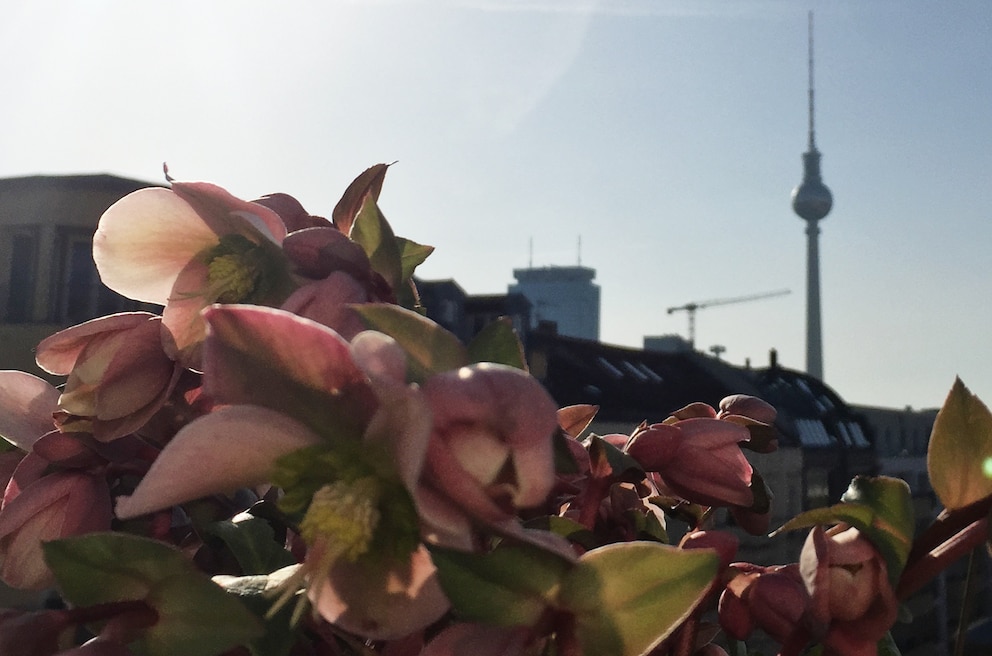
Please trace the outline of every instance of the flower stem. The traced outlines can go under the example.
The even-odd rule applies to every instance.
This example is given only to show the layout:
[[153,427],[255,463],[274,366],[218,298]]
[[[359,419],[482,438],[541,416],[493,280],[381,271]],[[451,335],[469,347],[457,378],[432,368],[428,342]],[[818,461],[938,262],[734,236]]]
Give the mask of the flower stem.
[[977,547],[969,553],[965,582],[965,587],[959,616],[957,632],[955,642],[954,656],[963,656],[967,635],[967,625],[973,611],[975,597],[974,568],[975,570]]

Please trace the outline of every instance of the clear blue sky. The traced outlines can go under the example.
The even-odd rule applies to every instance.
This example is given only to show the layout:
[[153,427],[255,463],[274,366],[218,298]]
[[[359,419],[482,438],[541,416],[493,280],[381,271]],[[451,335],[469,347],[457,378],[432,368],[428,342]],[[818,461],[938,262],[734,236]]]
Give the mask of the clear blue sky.
[[6,3],[0,29],[0,176],[106,172],[159,182],[163,160],[177,179],[209,179],[248,199],[277,190],[297,195],[312,212],[328,214],[352,176],[375,162],[394,161],[380,203],[398,233],[439,248],[420,272],[427,278],[456,278],[469,293],[504,292],[515,267],[527,266],[532,238],[534,266],[577,262],[596,268],[603,295],[603,341],[639,347],[644,334],[685,333],[686,316],[665,314],[669,305],[790,288],[789,296],[701,310],[697,317],[697,345],[722,344],[730,362],[763,364],[773,346],[785,367],[804,368],[805,226],[791,211],[788,195],[801,178],[801,153],[806,149],[806,18],[815,10],[817,133],[825,182],[834,192],[834,209],[822,224],[821,249],[825,380],[850,402],[895,406],[939,406],[955,376],[992,402],[992,224],[992,3],[982,0],[947,2],[740,0],[416,0],[344,1],[174,0],[170,2],[17,0]]

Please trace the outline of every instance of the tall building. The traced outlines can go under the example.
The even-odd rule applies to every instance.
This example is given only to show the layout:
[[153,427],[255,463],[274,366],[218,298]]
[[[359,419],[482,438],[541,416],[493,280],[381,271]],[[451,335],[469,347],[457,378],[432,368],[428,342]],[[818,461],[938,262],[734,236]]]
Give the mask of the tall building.
[[808,21],[808,110],[809,116],[808,149],[803,155],[804,174],[802,183],[792,191],[792,206],[795,213],[807,223],[807,308],[806,337],[807,341],[806,372],[816,378],[823,380],[823,366],[820,299],[819,262],[818,245],[819,223],[829,212],[832,206],[832,194],[822,181],[820,170],[820,154],[815,145],[814,116],[813,51],[813,15],[810,11]]
[[559,334],[591,340],[599,340],[600,310],[600,287],[594,283],[595,269],[581,266],[551,266],[536,268],[514,269],[513,274],[518,283],[509,286],[509,293],[519,293],[526,297],[532,305],[531,318],[533,327],[542,322],[555,322]]

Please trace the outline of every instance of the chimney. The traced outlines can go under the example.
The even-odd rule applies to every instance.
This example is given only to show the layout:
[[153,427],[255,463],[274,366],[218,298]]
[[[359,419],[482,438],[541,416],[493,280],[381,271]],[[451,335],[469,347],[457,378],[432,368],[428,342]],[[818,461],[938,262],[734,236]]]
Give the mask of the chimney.
[[769,352],[769,367],[773,369],[778,368],[777,354],[777,350],[773,347]]

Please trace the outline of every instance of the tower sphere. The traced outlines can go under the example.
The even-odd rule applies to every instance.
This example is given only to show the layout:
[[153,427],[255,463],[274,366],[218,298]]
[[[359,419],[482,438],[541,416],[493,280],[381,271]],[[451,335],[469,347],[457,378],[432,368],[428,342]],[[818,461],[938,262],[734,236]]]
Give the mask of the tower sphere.
[[828,214],[832,206],[832,194],[820,178],[819,167],[819,161],[820,153],[811,148],[811,152],[804,153],[804,178],[802,183],[793,190],[791,198],[794,212],[801,218],[807,221],[820,220]]
[[828,214],[832,206],[832,195],[829,189],[819,180],[805,181],[792,191],[792,206],[795,213],[801,218],[806,221],[822,219]]

